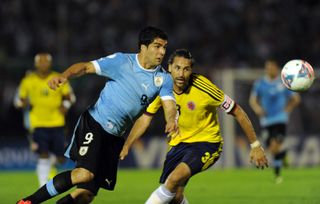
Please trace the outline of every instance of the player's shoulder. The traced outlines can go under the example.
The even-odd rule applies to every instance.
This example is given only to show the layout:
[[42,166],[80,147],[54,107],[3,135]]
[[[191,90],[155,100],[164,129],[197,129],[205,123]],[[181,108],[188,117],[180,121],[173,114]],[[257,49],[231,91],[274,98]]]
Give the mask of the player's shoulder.
[[36,78],[37,76],[36,72],[34,71],[29,70],[25,73],[25,77],[24,75],[23,80],[32,80]]
[[212,81],[203,75],[195,73],[194,72],[191,76],[191,81],[193,85],[201,85],[213,87],[217,87]]
[[61,74],[56,71],[51,71],[50,74],[50,76],[56,76]]
[[106,56],[102,57],[96,60],[99,61],[103,61],[112,59],[120,61],[123,60],[128,59],[130,58],[130,54],[121,52],[117,52],[110,54]]
[[262,84],[263,83],[269,83],[270,80],[265,76],[262,77],[257,80],[257,81]]
[[160,73],[166,75],[171,76],[169,72],[161,65],[158,65],[157,70],[158,68],[158,73]]
[[202,75],[198,74],[192,74],[191,79],[191,86],[196,88],[198,90],[208,95],[214,99],[220,101],[223,99],[224,93],[224,92],[213,83],[206,77]]

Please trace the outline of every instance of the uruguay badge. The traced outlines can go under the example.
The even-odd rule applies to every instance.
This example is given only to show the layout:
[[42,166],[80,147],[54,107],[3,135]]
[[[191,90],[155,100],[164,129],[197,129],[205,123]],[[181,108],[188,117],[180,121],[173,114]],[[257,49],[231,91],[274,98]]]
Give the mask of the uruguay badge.
[[160,87],[163,83],[163,77],[161,76],[155,76],[154,78],[154,82],[155,86]]
[[82,156],[84,156],[86,154],[88,150],[88,146],[81,146],[79,150],[79,154]]

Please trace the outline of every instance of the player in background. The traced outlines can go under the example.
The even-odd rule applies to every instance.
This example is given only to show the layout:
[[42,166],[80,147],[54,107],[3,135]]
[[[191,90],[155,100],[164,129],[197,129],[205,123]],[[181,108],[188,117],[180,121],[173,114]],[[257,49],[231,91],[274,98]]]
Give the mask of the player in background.
[[[196,174],[206,170],[218,160],[222,151],[223,143],[223,139],[221,135],[217,112],[218,108],[235,117],[248,138],[251,148],[250,157],[257,167],[262,168],[267,167],[267,160],[250,121],[243,109],[221,90],[204,76],[192,73],[194,60],[190,52],[184,49],[179,49],[172,53],[168,60],[169,68],[174,81],[174,93],[179,114],[178,122],[179,130],[179,134],[170,135],[170,148],[167,154],[160,180],[161,185],[150,196],[145,204],[157,204],[172,203],[187,204],[188,202],[183,193],[189,179]],[[148,107],[146,112],[136,121],[128,137],[120,154],[120,159],[123,160],[128,153],[129,149],[135,140],[139,138],[146,130],[150,124],[153,116],[162,105],[160,100],[157,97]]]
[[249,100],[250,105],[257,116],[259,117],[262,130],[261,136],[266,140],[266,145],[273,158],[273,164],[276,183],[281,183],[283,179],[281,176],[281,170],[285,156],[286,150],[281,148],[286,132],[286,126],[289,120],[289,115],[292,111],[300,102],[300,95],[289,90],[283,85],[279,74],[280,70],[278,63],[273,60],[267,60],[265,63],[265,76],[262,78],[255,81]]
[[62,172],[56,176],[43,187],[33,194],[20,201],[20,203],[27,203],[36,204],[44,201],[64,192],[77,185],[77,189],[59,200],[57,204],[84,203],[90,203],[100,188],[113,190],[116,183],[116,179],[119,157],[124,141],[123,135],[127,128],[133,124],[135,120],[139,117],[151,101],[152,101],[159,95],[164,106],[166,121],[165,132],[170,133],[177,131],[177,125],[175,121],[176,114],[175,101],[172,90],[173,84],[170,74],[165,71],[160,64],[166,52],[167,42],[167,35],[160,29],[153,27],[146,27],[139,33],[139,53],[116,53],[100,59],[89,62],[75,64],[71,66],[59,76],[49,81],[49,86],[53,89],[59,91],[61,85],[67,82],[70,78],[91,73],[100,75],[108,78],[107,82],[95,104],[87,109],[80,117],[78,123],[75,128],[73,137],[65,155],[76,161],[76,167],[69,171]]
[[[65,160],[63,153],[64,152],[65,142],[64,128],[65,124],[65,115],[68,110],[75,101],[75,97],[71,87],[67,82],[58,92],[49,89],[47,82],[58,75],[58,73],[51,70],[52,62],[52,56],[48,53],[43,52],[35,55],[34,61],[36,70],[33,72],[28,72],[19,85],[14,101],[15,107],[23,109],[24,125],[28,132],[28,139],[30,143],[30,148],[38,154],[38,159],[36,167],[36,170],[40,186],[43,186],[48,180],[48,176],[51,168],[54,168],[55,160],[57,160],[57,163],[62,164]],[[52,160],[52,155],[56,159]]]

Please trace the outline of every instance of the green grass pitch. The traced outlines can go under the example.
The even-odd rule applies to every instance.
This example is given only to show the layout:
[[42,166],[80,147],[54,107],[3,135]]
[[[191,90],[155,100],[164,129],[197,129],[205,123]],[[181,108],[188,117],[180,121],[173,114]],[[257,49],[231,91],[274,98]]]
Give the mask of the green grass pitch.
[[[186,194],[188,199],[191,204],[320,204],[320,168],[305,168],[303,169],[285,169],[283,172],[284,178],[284,182],[278,185],[273,182],[271,169],[264,170],[250,169],[238,169],[232,170],[214,169],[210,169],[193,177],[190,181],[186,189]],[[153,190],[158,187],[158,179],[160,175],[160,170],[130,170],[120,169],[118,176],[118,180],[116,188],[114,192],[101,190],[93,203],[128,204],[143,204]],[[0,172],[0,203],[15,203],[18,199],[31,193],[37,188],[37,180],[34,172]],[[56,203],[57,197],[44,203]]]

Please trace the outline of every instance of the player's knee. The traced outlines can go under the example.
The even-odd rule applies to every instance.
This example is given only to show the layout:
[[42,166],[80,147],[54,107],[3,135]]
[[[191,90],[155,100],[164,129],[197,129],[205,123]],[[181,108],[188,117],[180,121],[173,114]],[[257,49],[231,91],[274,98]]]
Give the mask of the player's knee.
[[75,202],[77,204],[87,204],[91,203],[94,199],[95,195],[89,191],[85,191],[83,192],[76,197]]
[[184,185],[189,178],[190,178],[191,174],[190,170],[185,168],[176,168],[168,177],[166,181],[166,183],[170,186],[178,187],[179,186],[184,186]]
[[183,198],[183,194],[181,194],[177,193],[173,199],[171,200],[169,204],[180,204],[182,202]]
[[166,181],[166,184],[169,186],[170,190],[176,190],[176,188],[180,187],[178,186],[184,185],[185,182],[188,178],[185,176],[176,174],[173,174],[169,175],[169,176]]
[[88,170],[83,168],[77,168],[73,170],[72,171],[72,179],[74,182],[72,183],[83,183],[92,181],[94,177],[94,174]]

